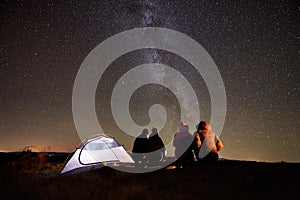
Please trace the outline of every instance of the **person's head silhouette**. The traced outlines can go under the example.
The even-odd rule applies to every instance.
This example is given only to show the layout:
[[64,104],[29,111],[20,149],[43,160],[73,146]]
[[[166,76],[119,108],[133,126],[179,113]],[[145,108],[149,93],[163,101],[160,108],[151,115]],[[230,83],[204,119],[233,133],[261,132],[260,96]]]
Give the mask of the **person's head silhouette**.
[[158,131],[157,128],[153,127],[152,130],[151,136],[153,136],[158,135]]
[[188,124],[184,121],[181,121],[179,124],[179,132],[189,132],[189,128]]
[[148,129],[143,129],[142,133],[141,133],[140,137],[145,138],[147,138],[149,134],[149,133]]
[[200,121],[200,122],[197,127],[197,132],[201,130],[211,130],[211,128],[210,124],[205,121]]

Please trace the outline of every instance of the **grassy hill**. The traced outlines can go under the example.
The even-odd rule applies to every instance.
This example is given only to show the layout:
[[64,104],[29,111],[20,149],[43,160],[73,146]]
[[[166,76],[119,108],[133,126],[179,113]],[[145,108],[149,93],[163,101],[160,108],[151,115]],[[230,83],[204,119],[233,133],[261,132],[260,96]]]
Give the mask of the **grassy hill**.
[[[257,199],[280,199],[297,198],[300,187],[300,182],[299,163],[269,163],[242,161],[230,161],[224,160],[212,165],[202,164],[183,168],[169,169],[171,170],[163,169],[153,172],[142,174],[132,174],[119,171],[106,167],[104,168],[68,176],[59,176],[58,174],[64,164],[46,161],[42,167],[38,168],[39,164],[31,165],[32,169],[13,168],[11,164],[4,162],[3,155],[0,155],[1,159],[0,176],[1,199],[161,199]],[[22,155],[17,159],[25,159]]]

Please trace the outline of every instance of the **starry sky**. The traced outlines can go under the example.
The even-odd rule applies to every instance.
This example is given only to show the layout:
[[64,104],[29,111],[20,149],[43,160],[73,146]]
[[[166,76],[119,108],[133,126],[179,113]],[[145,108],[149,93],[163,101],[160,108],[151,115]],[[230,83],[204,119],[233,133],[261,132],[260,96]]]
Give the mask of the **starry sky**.
[[[299,133],[300,128],[299,109],[300,72],[299,67],[300,59],[300,8],[295,1],[276,0],[264,1],[253,0],[240,2],[215,0],[205,1],[191,0],[187,1],[155,0],[131,1],[127,0],[75,1],[13,1],[3,0],[0,7],[0,151],[13,151],[22,150],[25,146],[32,145],[46,151],[72,151],[80,141],[75,128],[72,113],[72,90],[76,76],[81,64],[90,51],[107,38],[123,31],[141,27],[162,27],[172,29],[185,34],[197,41],[210,55],[218,67],[224,82],[227,98],[227,110],[225,123],[221,138],[225,147],[219,155],[225,158],[247,160],[300,162]],[[127,71],[133,67],[144,63],[159,62],[173,67],[185,75],[195,89],[199,102],[202,120],[210,120],[211,104],[207,88],[202,78],[193,71],[193,67],[182,58],[169,52],[154,49],[142,49],[123,55],[111,64],[99,82],[96,97],[96,108],[98,119],[105,132],[118,133],[122,143],[122,131],[116,126],[110,111],[110,95],[116,81]],[[166,125],[170,127],[160,133],[166,143],[170,138],[170,134],[176,133],[178,121],[179,106],[175,96],[165,87],[150,84],[140,88],[133,94],[129,110],[137,124],[147,124],[148,117],[144,114],[151,105],[158,103],[166,107],[169,116]],[[130,151],[133,140],[124,144]],[[191,133],[196,125],[190,125]]]

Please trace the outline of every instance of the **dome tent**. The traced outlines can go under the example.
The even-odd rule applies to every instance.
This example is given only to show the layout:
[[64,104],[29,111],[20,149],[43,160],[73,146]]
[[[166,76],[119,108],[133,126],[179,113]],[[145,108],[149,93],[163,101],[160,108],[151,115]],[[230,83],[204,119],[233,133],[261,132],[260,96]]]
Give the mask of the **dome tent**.
[[113,138],[106,135],[98,135],[90,139],[87,139],[72,155],[70,159],[68,160],[60,174],[73,174],[103,167],[104,163],[110,164],[129,163],[135,163],[131,157],[119,143]]

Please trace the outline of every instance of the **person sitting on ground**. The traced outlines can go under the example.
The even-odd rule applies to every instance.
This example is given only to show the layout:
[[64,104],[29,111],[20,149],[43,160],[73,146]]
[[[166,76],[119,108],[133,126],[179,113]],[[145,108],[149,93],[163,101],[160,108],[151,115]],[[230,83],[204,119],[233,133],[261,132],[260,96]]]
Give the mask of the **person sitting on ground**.
[[201,121],[198,126],[197,135],[198,133],[201,143],[200,150],[198,156],[199,154],[199,158],[201,161],[214,162],[218,161],[219,157],[218,152],[219,151],[223,149],[223,144],[219,137],[212,131],[210,124],[209,124],[205,121]]
[[145,159],[145,153],[147,153],[148,149],[147,150],[148,142],[148,138],[149,134],[148,129],[143,129],[142,133],[135,139],[132,151],[134,160],[138,164],[142,163]]
[[193,143],[193,138],[192,134],[189,133],[189,128],[188,124],[184,121],[181,121],[179,125],[179,129],[177,133],[175,134],[173,142],[173,146],[175,147],[175,156],[177,160],[177,166],[178,164],[181,168],[182,165],[191,164],[195,159],[195,157],[192,150],[193,150],[193,146],[192,141]]
[[147,148],[148,155],[147,153],[148,158],[147,158],[149,163],[153,165],[157,164],[165,159],[166,149],[164,144],[160,136],[159,135],[158,131],[155,127],[154,129],[153,127],[152,132],[149,137]]

